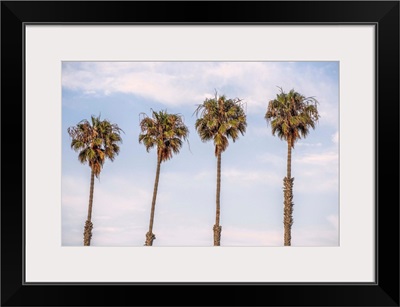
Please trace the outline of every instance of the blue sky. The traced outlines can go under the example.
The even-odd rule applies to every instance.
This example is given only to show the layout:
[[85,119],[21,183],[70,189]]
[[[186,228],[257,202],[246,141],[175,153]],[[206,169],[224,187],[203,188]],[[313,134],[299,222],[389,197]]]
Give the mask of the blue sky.
[[76,152],[71,149],[67,128],[95,114],[118,124],[124,131],[120,153],[113,162],[107,160],[100,175],[100,179],[95,181],[92,220],[94,226],[91,246],[143,246],[148,226],[156,166],[156,154],[154,150],[147,153],[144,146],[138,142],[140,113],[151,115],[151,109],[181,114],[189,130],[189,142],[185,143],[180,153],[162,165],[157,199],[153,232],[157,236],[152,246],[212,246],[215,216],[216,162],[213,144],[201,142],[194,128],[196,106],[215,93],[224,94],[229,98],[241,98],[245,103],[248,124],[246,134],[230,145],[222,156],[221,209],[221,246],[283,246],[283,178],[286,173],[287,144],[272,134],[264,118],[268,102],[275,97],[281,86],[286,92],[293,88],[306,96],[314,96],[319,102],[320,121],[307,138],[298,141],[292,153],[292,174],[294,180],[294,223],[292,229],[292,246],[339,246],[339,155],[339,62],[63,62],[62,72],[62,246],[83,246],[83,228],[87,213],[90,179],[90,167],[79,163]]

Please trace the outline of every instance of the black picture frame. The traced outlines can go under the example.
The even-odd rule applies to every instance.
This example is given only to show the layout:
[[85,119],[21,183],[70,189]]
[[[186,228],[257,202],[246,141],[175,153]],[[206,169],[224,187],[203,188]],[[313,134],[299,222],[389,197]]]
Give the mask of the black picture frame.
[[[152,1],[1,1],[1,218],[1,306],[263,306],[399,306],[399,36],[399,1],[212,1],[191,1],[185,2]],[[371,24],[376,26],[376,116],[375,120],[376,222],[376,282],[363,284],[341,283],[267,283],[161,283],[111,284],[107,283],[87,284],[25,284],[24,279],[24,187],[24,141],[24,24],[33,23],[53,23],[64,24],[76,23],[100,24],[106,22],[110,23],[205,24],[254,24]]]

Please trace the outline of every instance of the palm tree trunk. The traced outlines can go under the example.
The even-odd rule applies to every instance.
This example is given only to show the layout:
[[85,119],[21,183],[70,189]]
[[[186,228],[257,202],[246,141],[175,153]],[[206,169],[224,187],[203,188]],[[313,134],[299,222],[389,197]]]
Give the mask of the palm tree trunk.
[[293,211],[293,201],[292,203],[293,195],[293,184],[294,178],[291,178],[291,155],[292,145],[290,139],[288,141],[287,165],[287,175],[284,179],[284,246],[291,246],[291,228],[293,223],[293,219],[292,215]]
[[154,238],[155,239],[156,239],[155,235],[152,233],[154,220],[154,216],[156,200],[158,187],[160,171],[161,163],[161,158],[162,157],[158,156],[157,165],[156,176],[154,186],[152,204],[150,218],[149,230],[146,234],[146,237],[145,246],[152,246]]
[[216,222],[213,228],[214,234],[214,246],[220,246],[220,242],[221,236],[222,227],[218,224],[220,224],[220,198],[221,178],[221,153],[222,152],[218,151],[217,160],[217,179],[216,200]]
[[84,229],[84,246],[90,246],[90,241],[91,241],[93,225],[91,221],[92,211],[93,198],[94,184],[94,177],[95,177],[93,169],[92,168],[91,172],[90,193],[89,198],[88,214]]

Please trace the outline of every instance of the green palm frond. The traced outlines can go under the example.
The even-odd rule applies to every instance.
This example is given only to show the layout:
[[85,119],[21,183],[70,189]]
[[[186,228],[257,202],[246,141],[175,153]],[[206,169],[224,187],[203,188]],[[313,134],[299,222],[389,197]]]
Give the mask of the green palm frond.
[[264,117],[271,126],[272,135],[277,135],[278,137],[291,143],[293,148],[295,143],[299,138],[304,138],[308,135],[310,128],[315,129],[315,125],[318,121],[320,117],[317,107],[318,101],[313,97],[306,97],[293,89],[286,93],[280,87],[280,93],[277,94],[275,99],[268,102],[267,110]]
[[106,159],[114,160],[116,155],[118,155],[120,150],[118,143],[122,143],[121,133],[123,130],[116,125],[111,123],[107,120],[101,120],[100,116],[93,116],[92,114],[90,122],[85,119],[81,121],[76,125],[68,128],[67,131],[71,138],[71,148],[78,152],[78,160],[83,164],[88,163],[97,177],[98,177]]
[[215,154],[221,153],[226,150],[229,144],[228,139],[232,139],[234,143],[239,136],[239,133],[243,135],[246,131],[247,124],[245,115],[243,105],[240,99],[228,99],[224,94],[218,97],[217,92],[214,98],[206,98],[202,104],[198,105],[194,113],[198,117],[195,123],[195,127],[201,140],[205,142],[213,140],[215,148]]
[[141,113],[142,118],[140,124],[141,133],[139,135],[139,143],[143,143],[146,149],[148,153],[152,147],[157,147],[158,158],[163,162],[172,158],[173,154],[178,154],[183,144],[183,140],[186,141],[188,137],[189,131],[188,127],[184,124],[182,116],[178,114],[171,114],[163,110],[158,112],[152,111],[152,117],[147,116],[145,113]]

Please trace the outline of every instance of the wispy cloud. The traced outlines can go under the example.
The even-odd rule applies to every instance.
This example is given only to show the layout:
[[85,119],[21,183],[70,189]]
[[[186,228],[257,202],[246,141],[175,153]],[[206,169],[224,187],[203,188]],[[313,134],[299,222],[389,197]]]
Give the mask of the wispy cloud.
[[302,164],[300,163],[319,165],[325,165],[328,163],[337,163],[338,159],[338,153],[336,152],[324,152],[326,153],[316,154],[310,154],[299,157],[297,157],[294,159],[297,163]]
[[334,215],[332,214],[327,217],[327,220],[332,227],[336,230],[340,229],[339,228],[339,220],[338,215]]
[[[118,233],[125,233],[129,234],[129,230],[133,225],[139,221],[145,221],[145,215],[147,207],[151,199],[151,194],[146,190],[133,185],[129,182],[120,178],[116,178],[109,176],[110,178],[103,178],[101,182],[95,180],[94,198],[93,202],[92,221],[94,225],[93,234],[93,240],[97,245],[108,244],[107,238],[112,237]],[[62,198],[63,230],[63,245],[81,245],[83,227],[87,216],[89,197],[89,177],[86,181],[81,177],[63,176],[62,180],[63,190]],[[113,245],[124,245],[123,238],[115,237]]]
[[333,192],[338,192],[339,177],[338,170],[339,172],[338,153],[334,151],[323,151],[319,153],[303,153],[294,157],[292,164],[292,174],[296,179],[295,187],[297,191],[301,191],[309,193],[312,191],[312,193]]
[[265,112],[269,99],[274,99],[278,91],[277,86],[282,86],[285,90],[289,90],[293,87],[306,95],[318,96],[320,102],[321,123],[337,125],[337,117],[334,98],[335,87],[323,80],[330,77],[322,75],[315,76],[310,72],[304,72],[309,75],[305,79],[293,71],[297,68],[287,64],[268,62],[180,62],[179,66],[166,62],[137,62],[109,63],[95,62],[87,63],[65,62],[63,66],[62,83],[64,89],[80,90],[89,95],[109,95],[113,93],[124,93],[162,102],[170,106],[194,105],[202,102],[204,98],[214,96],[214,89],[229,96],[243,99],[246,104],[246,108],[249,113],[256,113]]
[[322,143],[321,142],[315,143],[302,142],[298,142],[296,145],[296,146],[305,147],[321,147],[322,145]]
[[224,246],[283,246],[283,231],[271,230],[248,229],[239,227],[225,226],[222,231],[223,239],[222,241]]
[[334,134],[333,134],[331,139],[334,144],[338,144],[339,142],[339,133],[338,131]]
[[324,226],[307,226],[309,227],[304,227],[297,229],[294,226],[292,229],[292,246],[335,246],[339,246],[339,238],[337,229],[328,228]]
[[246,170],[242,170],[237,168],[228,168],[222,172],[222,176],[227,179],[230,180],[239,180],[243,183],[250,182],[248,183],[255,182],[270,182],[268,183],[274,182],[281,181],[280,177],[272,173],[265,171]]
[[257,161],[263,162],[264,163],[268,163],[272,165],[281,164],[282,164],[286,163],[286,159],[288,159],[284,156],[271,153],[265,153],[261,155],[259,155],[256,157]]
[[[281,85],[285,91],[293,88],[306,95],[316,96],[320,103],[321,120],[312,136],[298,142],[292,156],[292,174],[296,178],[294,190],[296,201],[296,244],[304,246],[335,245],[337,218],[332,213],[338,205],[334,197],[338,187],[338,140],[333,133],[338,130],[338,101],[337,84],[320,64],[308,64],[269,62],[95,62],[86,63],[65,62],[63,66],[63,123],[85,117],[87,112],[97,108],[116,120],[126,132],[118,159],[103,170],[100,181],[96,179],[92,221],[94,225],[92,243],[97,246],[142,246],[148,229],[155,174],[156,153],[147,154],[143,146],[137,143],[137,118],[135,114],[144,110],[138,101],[184,112],[186,122],[192,127],[190,139],[190,153],[185,146],[178,156],[162,166],[156,205],[154,231],[156,237],[155,246],[213,246],[212,229],[215,219],[216,163],[213,142],[202,143],[193,128],[195,117],[188,111],[208,97],[212,97],[215,90],[228,96],[242,98],[245,103],[249,122],[246,134],[237,142],[231,143],[223,159],[221,198],[223,209],[221,217],[223,246],[282,246],[282,180],[286,173],[286,144],[272,134],[264,116],[269,99],[274,99]],[[88,208],[90,176],[88,168],[82,178],[83,167],[77,163],[69,145],[63,148],[63,162],[62,193],[62,245],[82,245],[82,234]],[[118,97],[128,102],[115,106],[115,95],[123,93]]]

